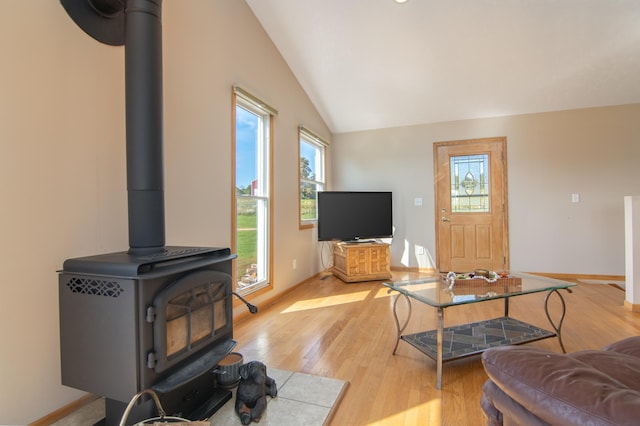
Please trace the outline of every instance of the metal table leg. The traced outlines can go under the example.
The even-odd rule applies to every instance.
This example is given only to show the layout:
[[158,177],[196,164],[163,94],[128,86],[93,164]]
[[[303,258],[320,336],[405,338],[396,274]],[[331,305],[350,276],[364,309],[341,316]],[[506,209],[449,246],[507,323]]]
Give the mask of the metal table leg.
[[[406,295],[402,294],[398,294],[395,299],[393,305],[393,313],[397,331],[397,340],[393,352],[394,356],[395,355],[402,333],[406,327],[408,323],[411,316],[412,311],[412,307],[410,299]],[[399,319],[397,311],[397,305],[401,295],[406,301],[408,307],[408,311],[407,316],[403,324],[401,326]],[[390,292],[391,290],[387,291]]]
[[[564,347],[562,339],[561,330],[564,319],[566,312],[566,307],[565,302],[563,298],[558,289],[554,289],[549,291],[545,299],[545,313],[548,320],[556,333],[560,345],[563,353],[566,353],[565,347]],[[561,313],[557,326],[553,321],[550,315],[548,306],[550,297],[554,293],[559,297],[561,304]],[[567,288],[563,289],[571,293],[572,293],[571,289]]]
[[442,376],[443,354],[443,346],[444,310],[441,306],[437,310],[438,319],[437,317],[437,357],[436,366],[437,372],[436,383],[436,389],[440,390],[442,386]]

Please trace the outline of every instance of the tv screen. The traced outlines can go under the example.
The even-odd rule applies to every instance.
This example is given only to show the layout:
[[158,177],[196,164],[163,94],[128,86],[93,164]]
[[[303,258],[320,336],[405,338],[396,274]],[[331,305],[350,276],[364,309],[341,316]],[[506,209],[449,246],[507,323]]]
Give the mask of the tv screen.
[[318,200],[318,241],[354,241],[366,239],[391,237],[393,233],[392,210],[392,192],[387,192],[324,191],[317,194]]

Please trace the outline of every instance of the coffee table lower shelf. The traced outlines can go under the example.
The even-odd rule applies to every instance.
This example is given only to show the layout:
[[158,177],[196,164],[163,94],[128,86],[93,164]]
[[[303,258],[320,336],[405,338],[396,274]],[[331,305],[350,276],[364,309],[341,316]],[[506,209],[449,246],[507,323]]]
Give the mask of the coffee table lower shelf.
[[[489,348],[501,346],[522,344],[548,338],[555,337],[557,334],[510,317],[502,317],[493,319],[443,328],[443,348],[442,358],[443,362],[481,353]],[[437,329],[413,334],[403,335],[400,338],[433,359],[437,361]]]

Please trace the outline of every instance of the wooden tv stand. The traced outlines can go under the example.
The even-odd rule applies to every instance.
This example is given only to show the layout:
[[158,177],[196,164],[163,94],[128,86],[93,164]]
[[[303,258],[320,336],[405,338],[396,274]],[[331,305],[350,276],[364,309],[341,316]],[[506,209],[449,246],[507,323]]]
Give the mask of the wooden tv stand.
[[356,282],[391,279],[389,244],[376,242],[360,243],[352,243],[344,242],[335,244],[333,250],[333,264],[332,273],[345,282]]

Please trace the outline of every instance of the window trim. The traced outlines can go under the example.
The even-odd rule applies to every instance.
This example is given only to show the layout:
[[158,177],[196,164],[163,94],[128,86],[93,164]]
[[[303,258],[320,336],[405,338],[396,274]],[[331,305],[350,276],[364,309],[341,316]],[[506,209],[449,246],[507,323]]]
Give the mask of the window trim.
[[[232,86],[232,135],[231,162],[232,166],[231,177],[231,215],[232,221],[231,234],[231,246],[232,252],[237,253],[237,207],[236,184],[236,127],[237,123],[236,110],[238,106],[247,108],[247,104],[263,113],[265,120],[268,116],[267,149],[266,153],[268,157],[267,162],[268,171],[266,175],[268,189],[265,194],[257,198],[267,199],[267,211],[268,217],[266,235],[268,239],[266,246],[267,253],[266,266],[267,270],[263,284],[250,287],[246,289],[239,289],[237,285],[238,280],[237,273],[237,258],[233,260],[232,273],[233,289],[243,296],[252,297],[273,289],[273,228],[274,224],[273,213],[273,173],[274,117],[279,113],[266,103],[237,85]],[[238,300],[234,300],[234,306],[240,304]]]

